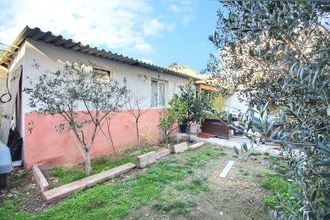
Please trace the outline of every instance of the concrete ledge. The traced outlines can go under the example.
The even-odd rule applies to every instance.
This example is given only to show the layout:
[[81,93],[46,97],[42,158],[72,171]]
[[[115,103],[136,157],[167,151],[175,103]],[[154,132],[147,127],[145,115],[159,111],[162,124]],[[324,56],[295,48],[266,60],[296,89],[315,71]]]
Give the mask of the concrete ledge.
[[163,149],[161,149],[156,152],[156,158],[157,160],[170,154],[171,152],[169,149],[165,148]]
[[140,155],[136,157],[136,163],[138,168],[143,168],[150,164],[154,163],[154,161],[155,163],[157,159],[156,156],[156,152],[154,151],[152,151],[145,154],[141,155]]
[[204,145],[204,142],[200,142],[193,144],[189,146],[188,145],[188,149],[192,149],[190,150],[196,149]]
[[43,192],[43,195],[47,203],[50,203],[66,197],[75,192],[81,191],[94,185],[98,183],[103,182],[111,178],[127,172],[135,168],[137,166],[136,165],[132,163],[128,163],[123,165],[122,165],[112,169],[96,174],[82,179],[62,186],[46,191]]
[[181,153],[187,150],[188,148],[188,146],[187,142],[183,142],[178,144],[177,144],[170,147],[172,153]]
[[43,192],[49,188],[49,184],[48,182],[41,171],[37,165],[33,165],[32,170],[33,175],[37,182],[42,192]]
[[136,159],[138,168],[143,168],[150,164],[155,163],[157,160],[170,154],[170,150],[165,148],[163,149],[156,151],[158,152],[152,151],[151,152],[141,155],[137,156]]

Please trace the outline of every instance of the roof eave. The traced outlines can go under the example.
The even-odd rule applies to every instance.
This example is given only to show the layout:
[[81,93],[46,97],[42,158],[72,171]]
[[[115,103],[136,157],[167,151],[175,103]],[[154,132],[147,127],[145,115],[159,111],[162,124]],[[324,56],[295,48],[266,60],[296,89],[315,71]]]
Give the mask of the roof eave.
[[55,35],[50,32],[44,32],[37,28],[31,28],[26,26],[11,45],[9,49],[15,52],[12,53],[6,52],[0,61],[1,66],[8,69],[13,60],[22,44],[26,39],[30,39],[38,41],[42,41],[48,44],[52,44],[55,46],[76,51],[82,53],[115,61],[124,63],[130,65],[151,70],[156,71],[163,73],[177,76],[188,79],[198,80],[198,78],[191,76],[185,74],[152,64],[147,63],[142,61],[119,54],[108,51],[94,47],[90,47],[89,45],[83,45],[79,42],[75,42],[71,39],[65,39],[60,35]]

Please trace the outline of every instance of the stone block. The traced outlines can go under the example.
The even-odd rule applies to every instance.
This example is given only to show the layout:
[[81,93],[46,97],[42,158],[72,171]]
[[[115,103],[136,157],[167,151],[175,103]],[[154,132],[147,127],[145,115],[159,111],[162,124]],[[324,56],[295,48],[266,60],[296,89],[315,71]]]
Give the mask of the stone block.
[[188,149],[188,146],[187,142],[184,142],[171,146],[171,152],[174,153],[181,153]]
[[150,164],[151,164],[157,161],[156,152],[154,151],[152,151],[145,154],[141,155],[140,155],[136,157],[137,165],[138,168],[143,168]]

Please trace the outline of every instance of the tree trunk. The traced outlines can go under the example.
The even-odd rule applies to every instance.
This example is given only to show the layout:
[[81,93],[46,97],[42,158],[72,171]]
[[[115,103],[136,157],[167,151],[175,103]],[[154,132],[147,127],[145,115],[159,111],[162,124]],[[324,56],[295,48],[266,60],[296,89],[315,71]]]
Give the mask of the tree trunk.
[[88,150],[90,149],[86,150],[86,154],[85,165],[85,170],[86,176],[90,176],[91,172],[91,159],[90,150]]
[[165,143],[166,145],[164,146],[169,147],[169,134],[165,134]]
[[190,123],[187,123],[187,131],[186,129],[187,135],[187,141],[190,142],[191,142],[190,129],[191,126]]
[[140,151],[141,149],[140,137],[139,132],[139,122],[137,118],[136,120],[136,128],[137,142],[137,146]]

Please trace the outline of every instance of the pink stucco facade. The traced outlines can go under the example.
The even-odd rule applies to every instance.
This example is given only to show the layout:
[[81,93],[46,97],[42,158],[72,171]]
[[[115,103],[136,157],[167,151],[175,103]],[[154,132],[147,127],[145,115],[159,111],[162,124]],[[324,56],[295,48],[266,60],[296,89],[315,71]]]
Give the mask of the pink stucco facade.
[[[41,115],[34,113],[25,113],[25,127],[24,152],[24,164],[25,168],[30,169],[35,163],[44,168],[49,168],[58,165],[76,164],[83,161],[83,156],[77,145],[75,138],[69,131],[57,132],[55,128],[62,120],[61,116]],[[135,123],[132,116],[131,116],[126,112],[121,112],[116,114],[111,121],[111,130],[116,151],[119,152],[136,145],[136,138]],[[151,109],[141,117],[140,122],[141,137],[144,144],[152,144],[158,142],[160,139],[162,134],[158,127],[160,112],[163,109]],[[92,148],[92,158],[113,154],[113,150],[110,141],[101,133],[99,133]]]
[[[30,39],[26,39],[20,48],[8,71],[8,77],[12,78],[17,69],[22,68],[21,82],[22,86],[20,107],[21,111],[16,115],[18,123],[14,124],[23,139],[22,158],[25,169],[30,169],[35,163],[42,167],[47,168],[57,165],[77,164],[84,161],[83,156],[77,145],[75,138],[69,131],[57,132],[55,126],[62,122],[61,116],[39,115],[35,113],[35,108],[29,105],[30,96],[24,92],[24,89],[33,87],[38,82],[41,72],[53,72],[62,68],[66,61],[81,63],[92,61],[95,66],[106,70],[110,70],[113,75],[113,79],[123,86],[124,85],[138,98],[142,100],[140,108],[150,108],[152,97],[152,82],[157,81],[165,85],[165,105],[160,104],[153,108],[143,115],[140,121],[140,133],[144,142],[150,144],[157,144],[162,134],[158,127],[159,121],[159,114],[173,95],[179,92],[179,86],[187,84],[189,79],[176,74],[169,74],[148,68],[145,68],[101,57],[94,56],[43,42]],[[135,123],[133,117],[126,112],[121,112],[114,117],[111,122],[112,135],[116,151],[119,152],[125,149],[136,145],[136,138]],[[104,155],[114,154],[110,141],[100,133],[98,136],[92,149],[92,158]],[[84,108],[77,108],[76,111],[84,111]],[[39,68],[35,68],[34,64],[38,64]]]

